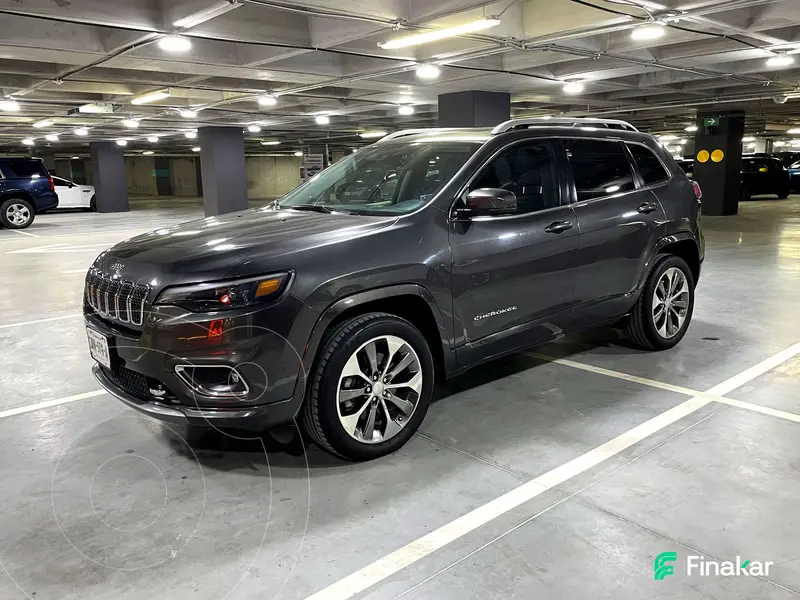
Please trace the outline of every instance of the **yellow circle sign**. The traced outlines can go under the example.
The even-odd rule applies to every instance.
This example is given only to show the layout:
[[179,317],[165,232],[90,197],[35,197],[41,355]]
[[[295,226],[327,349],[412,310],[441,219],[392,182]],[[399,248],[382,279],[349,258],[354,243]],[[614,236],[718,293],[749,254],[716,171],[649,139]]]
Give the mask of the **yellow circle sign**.
[[709,152],[706,150],[700,150],[697,154],[696,158],[698,162],[702,163],[706,163],[709,160],[710,156]]
[[716,163],[720,163],[724,158],[725,156],[724,152],[720,149],[715,149],[711,154],[711,160]]

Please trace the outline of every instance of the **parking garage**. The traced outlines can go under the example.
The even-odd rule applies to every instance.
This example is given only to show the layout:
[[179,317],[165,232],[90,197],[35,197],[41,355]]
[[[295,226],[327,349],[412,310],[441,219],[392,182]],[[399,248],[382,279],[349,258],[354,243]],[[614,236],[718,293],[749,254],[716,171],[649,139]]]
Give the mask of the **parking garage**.
[[[800,158],[800,12],[794,0],[612,1],[395,2],[347,0],[109,1],[0,0],[0,200],[33,210],[30,226],[0,228],[0,338],[5,349],[0,377],[0,598],[285,598],[298,600],[520,598],[727,598],[784,600],[800,595],[797,435],[800,424],[800,326],[793,314],[800,287],[800,199],[792,167]],[[289,209],[294,197],[335,170],[410,136],[423,146],[438,136],[469,144],[491,143],[491,129],[508,122],[550,134],[555,153],[578,126],[586,137],[616,135],[630,150],[647,133],[657,156],[674,157],[674,181],[688,175],[702,187],[702,226],[705,250],[690,323],[680,344],[654,353],[632,345],[619,322],[564,333],[545,319],[546,341],[437,378],[424,421],[403,446],[370,461],[343,460],[307,423],[305,404],[291,423],[259,432],[231,427],[197,428],[139,412],[112,394],[94,376],[103,357],[87,347],[87,332],[105,315],[120,335],[172,315],[146,295],[138,325],[131,309],[94,293],[89,270],[102,252],[137,236],[171,238],[171,244],[146,246],[181,286],[215,280],[191,278],[215,257],[208,249],[196,263],[180,262],[198,228],[239,218],[242,231],[203,241],[221,254],[266,229],[264,247],[283,249],[267,213],[283,201],[296,241],[317,234],[320,219],[352,220],[339,242],[356,244],[357,230],[376,215]],[[479,287],[504,277],[500,260],[491,271],[465,271],[479,323],[515,316],[559,290],[528,285],[524,303]],[[24,179],[52,179],[59,206],[40,211],[19,192],[9,194],[17,164],[33,158],[45,166]],[[371,252],[403,266],[426,235],[395,246],[376,233]],[[261,271],[256,293],[301,292],[302,271],[286,279]],[[601,253],[585,262],[582,281],[612,277]],[[308,246],[330,247],[311,271],[325,271],[335,255],[331,236]],[[378,179],[401,188],[404,161],[399,160]],[[424,176],[442,178],[448,166],[434,151]],[[151,403],[165,416],[171,408],[150,378]],[[407,304],[384,302],[379,307],[415,322]],[[457,285],[431,267],[429,287]],[[631,153],[636,191],[642,194],[644,171]],[[342,283],[330,303],[359,297]],[[443,318],[459,323],[456,292]],[[254,385],[245,366],[232,382]],[[234,302],[241,289],[227,289],[222,303]],[[314,383],[300,400],[317,403]],[[553,160],[578,159],[576,146]],[[380,288],[384,270],[361,293]],[[452,332],[454,357],[465,341]],[[518,185],[516,202],[533,197]],[[503,244],[521,233],[499,232]],[[547,180],[532,184],[543,197]]]

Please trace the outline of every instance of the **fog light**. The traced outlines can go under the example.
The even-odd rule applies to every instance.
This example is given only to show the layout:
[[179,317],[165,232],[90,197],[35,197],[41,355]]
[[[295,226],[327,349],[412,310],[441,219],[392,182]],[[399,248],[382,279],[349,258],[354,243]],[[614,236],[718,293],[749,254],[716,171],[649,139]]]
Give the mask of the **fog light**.
[[179,379],[195,392],[200,395],[218,398],[241,398],[247,396],[249,388],[245,379],[234,367],[222,365],[175,365],[175,372]]

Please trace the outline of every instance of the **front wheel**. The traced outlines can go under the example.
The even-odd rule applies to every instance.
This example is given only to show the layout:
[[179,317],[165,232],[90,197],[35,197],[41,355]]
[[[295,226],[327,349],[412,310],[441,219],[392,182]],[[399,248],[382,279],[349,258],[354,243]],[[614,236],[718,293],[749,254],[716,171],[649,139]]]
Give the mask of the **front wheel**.
[[12,229],[23,229],[28,227],[34,222],[35,212],[33,206],[26,200],[18,198],[10,198],[0,204],[0,222],[4,227]]
[[349,320],[337,328],[321,345],[318,360],[312,373],[303,415],[304,428],[323,450],[349,460],[370,460],[393,452],[405,444],[417,430],[427,411],[434,389],[434,366],[431,351],[424,336],[408,321],[387,313],[369,313]]
[[784,200],[786,199],[790,196],[791,190],[788,186],[784,188],[783,188],[778,191],[776,195],[777,195],[779,199]]
[[96,196],[94,195],[93,194],[90,200],[90,205],[89,207],[90,211],[95,212],[97,211],[96,200]]
[[626,326],[626,334],[635,345],[644,349],[655,350],[662,350],[671,348],[678,344],[687,331],[693,312],[695,293],[695,282],[691,271],[683,259],[674,255],[662,255],[657,260],[633,309]]

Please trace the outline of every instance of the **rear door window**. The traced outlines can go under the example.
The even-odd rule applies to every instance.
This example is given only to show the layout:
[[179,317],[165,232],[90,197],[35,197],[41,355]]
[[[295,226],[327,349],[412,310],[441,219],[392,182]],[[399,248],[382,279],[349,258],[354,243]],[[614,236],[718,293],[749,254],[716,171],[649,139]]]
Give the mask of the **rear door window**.
[[626,144],[634,158],[640,174],[645,185],[653,185],[667,181],[670,177],[668,172],[653,151],[646,147],[638,144]]
[[635,185],[630,163],[621,143],[616,141],[575,139],[564,139],[563,142],[571,167],[577,194],[578,201],[588,200],[625,192],[635,189]]
[[9,160],[3,161],[2,168],[3,172],[6,178],[30,178],[49,177],[48,173],[42,162],[35,160]]

